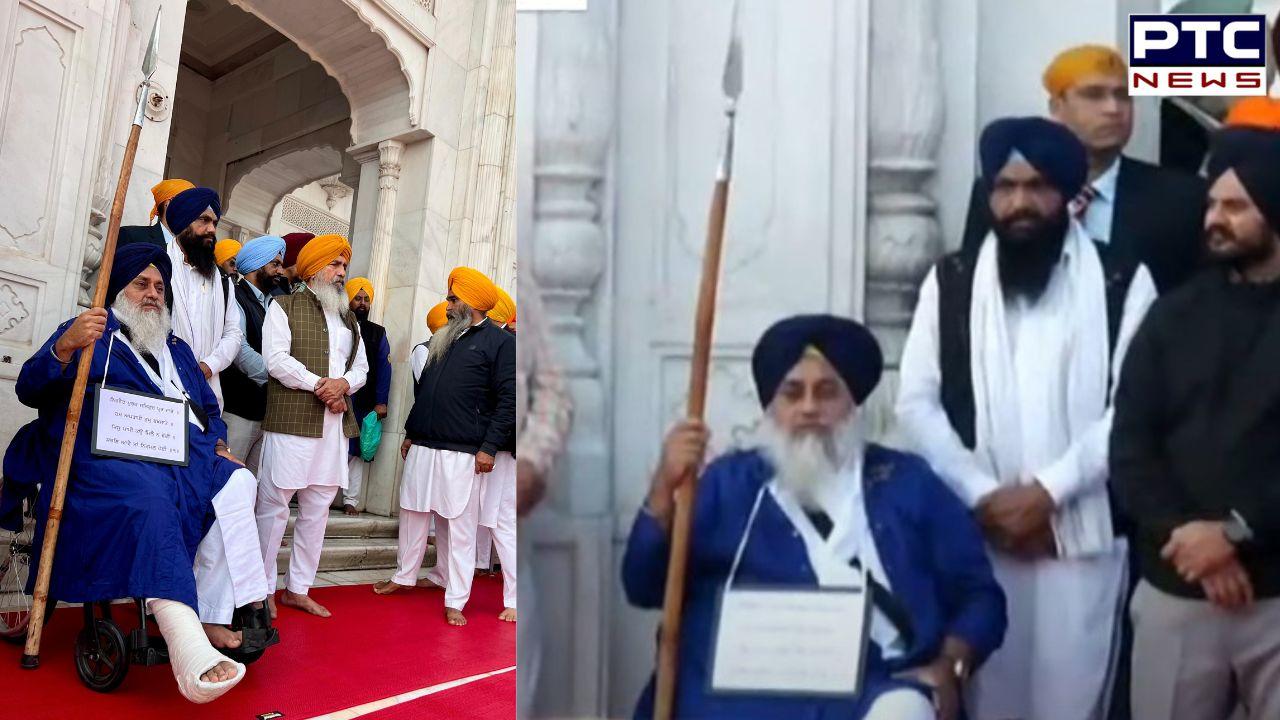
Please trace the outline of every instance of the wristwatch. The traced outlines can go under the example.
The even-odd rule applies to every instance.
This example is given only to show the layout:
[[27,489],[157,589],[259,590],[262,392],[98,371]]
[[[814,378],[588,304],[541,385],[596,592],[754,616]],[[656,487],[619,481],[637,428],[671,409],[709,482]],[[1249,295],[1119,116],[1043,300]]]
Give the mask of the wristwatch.
[[1245,520],[1235,509],[1230,511],[1230,517],[1223,522],[1223,532],[1229,542],[1237,546],[1252,541],[1254,537],[1254,533]]

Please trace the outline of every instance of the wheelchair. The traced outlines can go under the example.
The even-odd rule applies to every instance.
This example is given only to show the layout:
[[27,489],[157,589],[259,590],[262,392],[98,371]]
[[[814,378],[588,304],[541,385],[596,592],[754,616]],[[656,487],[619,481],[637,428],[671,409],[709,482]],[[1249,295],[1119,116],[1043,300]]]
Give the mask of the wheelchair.
[[[84,625],[76,639],[74,660],[78,677],[85,686],[97,692],[108,693],[119,687],[125,678],[131,665],[150,666],[168,664],[168,652],[163,636],[150,634],[145,600],[137,597],[134,601],[139,625],[126,636],[113,617],[111,600],[83,603]],[[35,570],[31,564],[35,526],[34,501],[24,503],[23,528],[5,541],[6,531],[0,531],[0,640],[16,645],[25,645],[34,598],[26,592],[27,580]],[[231,628],[235,630],[256,631],[258,640],[251,649],[219,649],[223,654],[247,666],[260,659],[268,647],[279,642],[278,632],[270,626],[265,607],[259,611],[246,608],[237,609]],[[48,597],[44,619],[45,626],[51,621],[57,601]],[[33,669],[39,666],[39,658],[23,657],[23,668]]]

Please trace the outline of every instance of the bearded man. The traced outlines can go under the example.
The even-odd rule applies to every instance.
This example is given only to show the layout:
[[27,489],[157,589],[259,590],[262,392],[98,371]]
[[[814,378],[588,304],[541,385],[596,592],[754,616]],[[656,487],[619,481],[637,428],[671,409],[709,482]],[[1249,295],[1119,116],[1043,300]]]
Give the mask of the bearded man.
[[987,178],[993,227],[977,251],[962,251],[943,257],[925,279],[903,354],[897,416],[901,428],[937,473],[975,511],[991,549],[994,570],[1009,599],[1011,624],[1007,641],[976,677],[968,716],[977,720],[1017,718],[1080,720],[1101,718],[1107,709],[1117,624],[1124,598],[1127,545],[1124,527],[1115,524],[1107,479],[1107,441],[1112,419],[1110,400],[1125,350],[1157,292],[1147,269],[1090,237],[1079,222],[1069,217],[1067,204],[1087,179],[1086,149],[1065,126],[1042,118],[1008,118],[995,121],[984,130],[979,143],[983,178]]
[[[781,320],[766,331],[753,352],[752,367],[759,399],[765,411],[757,446],[719,457],[702,470],[694,498],[688,581],[681,628],[675,706],[676,716],[715,718],[841,717],[882,720],[954,720],[963,679],[999,645],[1005,629],[1004,598],[994,578],[977,528],[962,504],[919,458],[864,442],[860,410],[880,379],[883,356],[869,330],[849,319],[810,314]],[[712,651],[729,587],[755,584],[782,590],[860,588],[875,598],[860,693],[851,697],[824,697],[807,691],[776,694],[741,688],[734,693],[716,691],[712,682]],[[702,468],[709,432],[700,421],[683,420],[668,433],[647,500],[634,519],[621,569],[627,600],[640,608],[661,608],[667,574],[675,490]],[[651,717],[654,687],[651,681],[640,700],[635,717]],[[797,652],[814,639],[796,637]]]
[[458,267],[449,274],[447,302],[448,324],[436,331],[427,345],[425,367],[417,377],[415,401],[405,423],[406,437],[400,449],[405,460],[400,497],[401,510],[396,575],[374,587],[379,595],[415,585],[426,547],[429,529],[434,520],[438,560],[424,583],[444,589],[446,622],[457,627],[467,624],[462,611],[470,595],[476,560],[475,542],[480,519],[481,477],[495,470],[496,455],[514,439],[516,417],[515,338],[498,327],[484,315],[497,303],[497,288],[488,277],[473,268]]
[[365,384],[368,365],[356,318],[348,309],[343,286],[352,249],[346,239],[335,234],[313,237],[297,256],[297,272],[302,281],[291,295],[278,297],[269,307],[263,329],[263,352],[268,372],[267,401],[262,427],[264,433],[257,516],[266,576],[276,578],[276,559],[289,519],[289,502],[297,494],[298,518],[294,528],[289,569],[281,603],[321,617],[329,617],[331,612],[307,596],[318,567],[331,502],[348,482],[347,459],[348,440],[359,435],[349,396]]
[[153,224],[142,226],[121,226],[118,234],[117,247],[137,242],[147,242],[166,250],[172,242],[176,234],[167,224],[165,213],[170,202],[175,196],[184,191],[196,187],[188,180],[175,178],[162,180],[151,188],[154,203],[149,213],[148,221]]
[[173,266],[173,332],[189,345],[199,361],[201,370],[218,400],[220,408],[224,406],[220,375],[238,357],[243,338],[240,322],[240,308],[234,297],[233,282],[218,270],[215,254],[216,226],[221,214],[219,197],[213,189],[198,187],[181,192],[169,201],[164,215],[169,227],[179,232],[167,249]]
[[135,243],[117,249],[108,286],[109,309],[91,309],[63,324],[24,365],[15,386],[19,400],[40,413],[37,419],[20,429],[5,454],[5,482],[0,500],[0,525],[16,530],[21,523],[21,501],[35,496],[35,481],[41,478],[34,549],[40,551],[65,422],[80,352],[95,340],[87,393],[103,388],[159,395],[188,403],[188,462],[186,466],[93,453],[92,440],[96,406],[91,398],[85,399],[74,450],[49,595],[66,602],[92,602],[132,596],[146,599],[168,646],[172,669],[182,694],[194,702],[209,702],[242,680],[246,668],[224,655],[261,650],[279,640],[260,605],[267,594],[253,518],[255,479],[228,451],[217,403],[186,343],[171,333],[167,298],[171,266],[165,250],[150,243]]

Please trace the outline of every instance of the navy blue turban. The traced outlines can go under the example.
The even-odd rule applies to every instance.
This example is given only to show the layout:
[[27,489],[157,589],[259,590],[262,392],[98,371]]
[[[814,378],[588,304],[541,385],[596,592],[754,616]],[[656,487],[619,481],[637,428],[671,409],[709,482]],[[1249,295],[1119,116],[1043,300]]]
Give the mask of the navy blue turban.
[[1065,200],[1069,201],[1077,195],[1086,182],[1088,169],[1087,153],[1082,143],[1068,128],[1056,122],[1041,117],[1013,117],[993,121],[983,131],[980,139],[979,150],[982,174],[990,189],[998,174],[1015,150],[1056,188]]
[[786,376],[799,362],[808,347],[814,347],[829,361],[844,381],[857,403],[861,405],[878,384],[883,368],[883,357],[877,341],[870,331],[853,320],[827,315],[801,315],[778,321],[766,331],[755,348],[752,359],[752,368],[761,405],[767,407],[771,403],[778,388]]
[[1253,127],[1227,127],[1215,133],[1211,141],[1209,162],[1207,166],[1208,178],[1211,183],[1228,170],[1234,170],[1251,198],[1274,232],[1280,232],[1280,132]]
[[172,267],[170,259],[165,249],[152,243],[129,243],[116,249],[108,284],[106,305],[110,306],[115,300],[120,291],[130,283],[149,266],[154,265],[160,273],[165,284],[167,305],[171,305],[169,298],[169,289]]
[[217,218],[221,218],[221,210],[219,196],[213,189],[202,187],[196,187],[182,192],[172,198],[165,212],[165,222],[175,235],[180,233],[188,227],[208,208],[212,208]]

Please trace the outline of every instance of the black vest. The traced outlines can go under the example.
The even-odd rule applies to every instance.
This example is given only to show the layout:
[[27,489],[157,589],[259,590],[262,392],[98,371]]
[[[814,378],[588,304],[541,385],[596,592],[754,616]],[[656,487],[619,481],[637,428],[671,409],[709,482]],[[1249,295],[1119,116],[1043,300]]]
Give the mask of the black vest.
[[[977,252],[961,250],[944,256],[935,266],[938,291],[939,366],[941,377],[941,402],[952,427],[966,447],[972,450],[976,443],[975,417],[976,411],[972,384],[971,357],[970,317],[974,271],[977,263]],[[1104,272],[1108,337],[1112,358],[1127,295],[1137,264],[1128,254],[1115,252],[1107,245],[1095,242]],[[1114,525],[1118,533],[1124,529],[1124,523],[1117,522],[1117,504],[1108,483]]]
[[[254,382],[233,364],[222,371],[220,375],[226,412],[239,416],[247,420],[260,422],[265,414],[267,388]],[[247,342],[254,351],[262,353],[262,331],[266,310],[254,294],[247,279],[243,279],[235,285],[235,298],[245,319]]]
[[368,369],[366,382],[353,396],[353,406],[358,423],[362,423],[365,416],[374,409],[377,403],[377,389],[382,367],[381,358],[376,357],[386,333],[385,327],[367,320],[359,320],[359,326],[366,354]]

